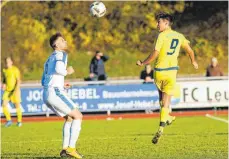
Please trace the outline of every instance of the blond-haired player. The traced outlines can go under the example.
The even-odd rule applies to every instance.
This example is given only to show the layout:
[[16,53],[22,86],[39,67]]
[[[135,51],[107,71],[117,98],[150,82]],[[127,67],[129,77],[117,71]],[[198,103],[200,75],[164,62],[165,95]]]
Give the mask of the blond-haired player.
[[169,115],[169,107],[172,95],[174,94],[175,90],[177,70],[178,70],[178,57],[181,46],[188,53],[191,60],[191,62],[195,69],[198,69],[198,65],[195,59],[194,53],[189,44],[190,42],[185,38],[183,34],[177,32],[171,29],[171,27],[174,17],[169,14],[165,13],[161,13],[157,15],[157,22],[158,20],[157,26],[160,33],[159,34],[156,42],[154,51],[143,61],[138,60],[136,64],[140,66],[148,64],[155,60],[154,76],[155,82],[158,89],[161,109],[160,114],[160,120],[159,129],[152,140],[153,143],[156,144],[160,138],[163,132],[165,126],[171,124],[175,117]]

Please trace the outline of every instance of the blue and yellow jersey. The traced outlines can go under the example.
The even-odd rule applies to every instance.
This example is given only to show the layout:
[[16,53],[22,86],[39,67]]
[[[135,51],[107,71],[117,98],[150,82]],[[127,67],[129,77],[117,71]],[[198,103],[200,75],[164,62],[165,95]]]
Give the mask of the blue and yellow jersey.
[[15,88],[17,81],[17,79],[20,79],[20,72],[18,68],[14,66],[10,67],[12,68],[3,69],[3,83],[6,84],[6,91],[13,91]]
[[177,60],[179,53],[181,45],[182,46],[190,42],[185,38],[183,34],[177,32],[171,29],[167,29],[159,34],[156,42],[155,49],[156,50],[160,53],[159,54],[156,60],[155,65],[155,69],[156,71],[171,70],[178,70],[178,60]]

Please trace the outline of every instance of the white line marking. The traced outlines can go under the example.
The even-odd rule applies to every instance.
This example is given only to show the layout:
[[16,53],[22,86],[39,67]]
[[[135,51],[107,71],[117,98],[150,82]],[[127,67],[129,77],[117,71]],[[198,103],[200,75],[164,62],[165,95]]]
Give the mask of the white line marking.
[[229,123],[228,120],[216,117],[209,114],[206,114],[205,116],[212,119],[220,121],[227,123]]
[[[151,134],[147,134],[149,135],[138,136],[140,135],[126,136],[121,136],[105,137],[90,138],[84,139],[78,139],[78,141],[81,140],[90,140],[94,139],[99,140],[103,140],[118,139],[128,139],[143,138],[148,138],[152,136]],[[55,140],[41,140],[29,141],[31,140],[27,141],[4,141],[0,143],[5,144],[11,144],[15,143],[20,144],[33,143],[48,142],[60,142],[63,140],[59,139],[59,140],[57,139]]]

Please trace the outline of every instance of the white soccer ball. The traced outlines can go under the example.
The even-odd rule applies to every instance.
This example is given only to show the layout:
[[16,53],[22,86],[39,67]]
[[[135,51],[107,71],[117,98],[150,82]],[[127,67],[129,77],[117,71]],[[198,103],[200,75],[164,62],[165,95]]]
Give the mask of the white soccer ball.
[[104,16],[106,12],[106,8],[104,4],[101,2],[93,2],[90,6],[90,14],[95,17],[100,17]]

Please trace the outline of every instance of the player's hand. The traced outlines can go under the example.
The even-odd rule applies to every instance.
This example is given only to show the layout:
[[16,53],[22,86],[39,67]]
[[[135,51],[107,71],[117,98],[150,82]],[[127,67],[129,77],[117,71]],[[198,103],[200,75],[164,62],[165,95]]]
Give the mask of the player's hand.
[[65,83],[64,86],[65,89],[67,89],[71,88],[71,85],[69,83]]
[[136,63],[136,65],[140,66],[144,65],[143,64],[141,60],[138,60]]
[[94,74],[92,73],[90,73],[89,77],[92,78],[94,77]]
[[97,54],[100,56],[103,56],[103,53],[101,52]]
[[193,67],[196,69],[198,69],[198,65],[196,61],[195,61],[193,62],[192,63]]
[[74,70],[72,66],[69,66],[67,69],[67,74],[69,74],[69,75],[75,72],[74,71]]

